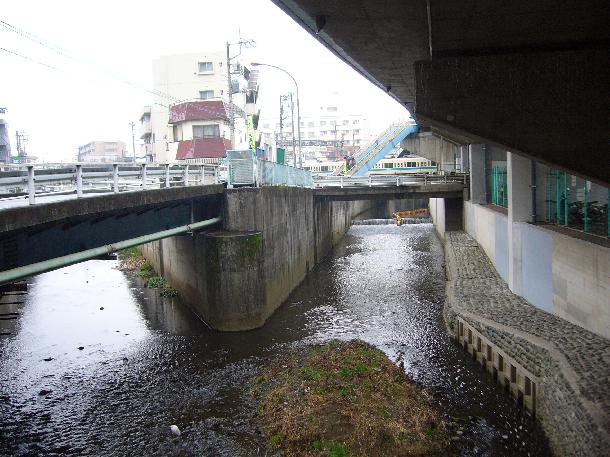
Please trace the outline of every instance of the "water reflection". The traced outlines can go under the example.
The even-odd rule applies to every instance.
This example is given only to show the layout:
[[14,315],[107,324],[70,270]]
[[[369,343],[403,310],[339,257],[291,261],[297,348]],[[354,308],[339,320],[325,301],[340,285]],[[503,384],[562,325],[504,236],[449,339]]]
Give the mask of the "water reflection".
[[[261,330],[230,334],[211,331],[178,303],[143,290],[117,269],[115,261],[92,261],[39,276],[33,281],[14,334],[0,338],[0,455],[213,455],[242,456],[263,455],[264,441],[252,426],[253,409],[246,385],[266,358],[281,354],[289,346],[336,338],[360,338],[375,344],[396,360],[402,360],[410,376],[435,393],[440,406],[463,419],[464,455],[549,455],[544,441],[538,438],[536,427],[449,341],[440,321],[444,288],[441,247],[430,225],[404,226],[354,226],[342,245],[316,268]],[[179,439],[168,432],[170,424],[178,424],[183,433]]]

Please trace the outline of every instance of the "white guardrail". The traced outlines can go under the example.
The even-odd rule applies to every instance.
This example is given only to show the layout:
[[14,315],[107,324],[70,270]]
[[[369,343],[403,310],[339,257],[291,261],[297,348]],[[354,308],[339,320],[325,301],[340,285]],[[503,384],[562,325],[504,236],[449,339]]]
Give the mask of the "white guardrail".
[[27,198],[30,205],[36,204],[36,197],[44,197],[75,194],[77,198],[83,197],[85,193],[114,193],[181,186],[211,184],[220,183],[219,169],[218,165],[196,164],[160,164],[150,163],[142,164],[116,163],[112,164],[94,163],[74,163],[70,164],[30,164],[18,165],[6,164],[0,165],[0,204]]
[[398,186],[421,185],[429,185],[448,184],[455,183],[464,185],[468,185],[468,174],[461,173],[449,174],[445,174],[413,173],[415,174],[391,175],[370,175],[361,177],[343,176],[327,176],[314,178],[314,185],[316,188],[333,187],[337,187],[341,188],[348,187],[381,187]]

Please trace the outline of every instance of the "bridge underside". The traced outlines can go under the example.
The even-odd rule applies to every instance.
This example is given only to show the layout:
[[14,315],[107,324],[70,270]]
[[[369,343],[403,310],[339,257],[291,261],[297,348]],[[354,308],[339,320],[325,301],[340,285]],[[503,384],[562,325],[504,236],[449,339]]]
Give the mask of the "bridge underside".
[[216,217],[220,214],[222,201],[223,185],[164,189],[93,197],[14,209],[0,212],[0,225],[3,229],[0,235],[0,272],[114,243]]
[[610,93],[609,49],[610,45],[610,4],[604,0],[535,1],[527,0],[477,2],[473,0],[388,0],[381,2],[374,0],[272,0],[281,8],[332,51],[378,86],[409,108],[419,123],[447,136],[460,137],[464,143],[491,143],[606,185],[610,182],[610,175],[607,164]]
[[450,183],[448,184],[435,184],[410,186],[406,185],[396,186],[375,186],[369,187],[365,186],[357,187],[328,187],[315,189],[314,196],[315,200],[336,201],[377,200],[425,199],[430,198],[463,198],[464,184]]

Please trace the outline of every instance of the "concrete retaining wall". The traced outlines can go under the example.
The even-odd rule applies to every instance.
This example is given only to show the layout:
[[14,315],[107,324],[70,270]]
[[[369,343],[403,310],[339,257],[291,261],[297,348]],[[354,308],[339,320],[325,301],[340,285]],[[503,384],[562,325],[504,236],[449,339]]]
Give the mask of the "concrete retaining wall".
[[445,240],[445,232],[450,231],[461,230],[463,226],[463,203],[462,198],[429,198],[429,207],[431,216],[434,223],[437,234],[441,240]]
[[507,216],[493,209],[467,201],[464,205],[464,228],[481,246],[502,278],[509,283],[508,271],[511,260],[514,274],[511,290],[542,310],[552,313],[605,337],[610,339],[610,248],[605,247],[539,226],[519,222],[511,223],[513,248],[509,252],[508,227]]
[[230,331],[246,330],[262,326],[266,320],[288,297],[291,292],[305,277],[308,271],[334,247],[349,229],[353,218],[375,205],[373,201],[331,202],[315,200],[311,189],[283,187],[228,189],[225,195],[223,231],[170,238],[147,244],[141,248],[145,256],[159,273],[166,277],[179,292],[184,302],[193,308],[198,315],[216,329]]
[[447,233],[445,244],[445,255],[448,281],[445,318],[453,338],[479,362],[483,365],[492,376],[524,406],[537,415],[543,425],[555,454],[559,456],[606,456],[610,443],[609,427],[610,389],[607,379],[610,356],[610,341],[556,316],[534,307],[510,291],[507,285],[498,275],[490,261],[476,241],[463,232]]

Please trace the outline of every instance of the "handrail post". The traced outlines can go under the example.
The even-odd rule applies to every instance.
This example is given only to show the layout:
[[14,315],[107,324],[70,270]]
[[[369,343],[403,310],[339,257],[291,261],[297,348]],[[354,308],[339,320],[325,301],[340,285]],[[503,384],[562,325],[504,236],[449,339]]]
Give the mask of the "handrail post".
[[146,171],[147,167],[147,164],[143,163],[142,166],[142,189],[145,190],[147,185],[146,181],[147,175]]
[[165,187],[168,188],[170,187],[170,165],[171,164],[167,163],[164,165],[165,171]]
[[396,180],[396,185],[398,188],[399,184],[399,178],[397,175]]
[[201,173],[200,177],[201,185],[204,185],[205,183],[205,165],[203,164],[201,164]]
[[118,184],[119,174],[119,167],[117,163],[113,164],[113,192],[118,194],[119,190]]
[[35,183],[34,166],[32,165],[28,165],[27,167],[28,179],[27,183],[29,204],[34,206],[35,202]]
[[77,163],[76,168],[76,182],[77,194],[77,198],[81,198],[83,194],[83,188],[82,165]]
[[188,164],[184,166],[183,181],[183,186],[186,187],[188,186],[189,174],[189,166]]
[[368,179],[369,183],[368,181],[369,187],[372,187],[372,176],[373,175],[369,174]]
[[343,176],[341,176],[340,179],[340,188],[343,188],[344,187],[343,180]]
[[219,167],[217,164],[214,169],[214,182],[215,184],[219,184],[220,182],[219,171]]

